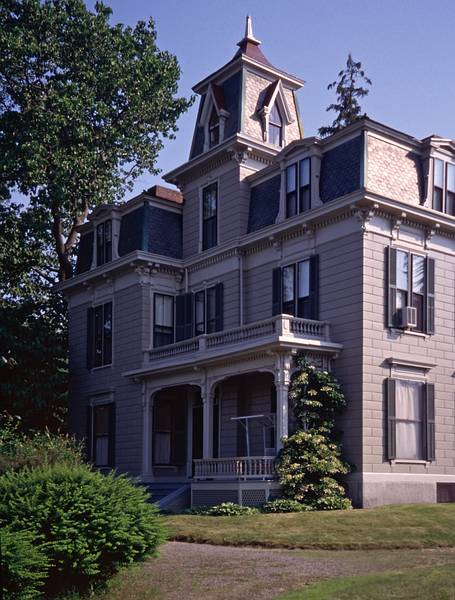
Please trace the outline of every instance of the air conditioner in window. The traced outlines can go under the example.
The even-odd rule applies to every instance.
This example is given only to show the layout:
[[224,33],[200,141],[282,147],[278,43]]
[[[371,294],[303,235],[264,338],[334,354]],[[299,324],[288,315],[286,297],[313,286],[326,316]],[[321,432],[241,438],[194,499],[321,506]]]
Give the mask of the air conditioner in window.
[[400,311],[400,327],[404,329],[408,329],[417,327],[417,311],[415,307],[409,306],[404,306]]

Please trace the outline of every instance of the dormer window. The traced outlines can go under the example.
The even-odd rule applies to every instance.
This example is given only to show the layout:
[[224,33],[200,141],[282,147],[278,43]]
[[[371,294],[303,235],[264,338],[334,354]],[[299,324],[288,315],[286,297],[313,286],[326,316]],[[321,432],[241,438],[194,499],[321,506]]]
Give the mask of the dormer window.
[[279,109],[278,108],[276,102],[272,107],[269,118],[268,141],[272,144],[279,146],[281,146],[283,137],[282,133],[283,129],[283,124]]
[[450,163],[446,163],[442,160],[434,158],[433,179],[433,187],[432,208],[437,211],[444,212],[455,217],[455,165]]
[[210,148],[214,146],[219,144],[220,140],[220,123],[218,114],[214,106],[210,115],[209,125],[209,146]]
[[96,231],[96,247],[97,267],[111,261],[112,259],[112,220],[107,220],[97,226]]

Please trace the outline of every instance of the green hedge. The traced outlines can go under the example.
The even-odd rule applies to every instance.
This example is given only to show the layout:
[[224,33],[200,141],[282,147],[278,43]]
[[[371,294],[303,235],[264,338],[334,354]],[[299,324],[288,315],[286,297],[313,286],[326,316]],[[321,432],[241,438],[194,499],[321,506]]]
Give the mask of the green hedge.
[[48,561],[41,547],[37,545],[35,535],[29,531],[12,532],[7,528],[2,528],[0,532],[1,560],[1,597],[10,600],[31,600],[41,596],[41,589],[44,584],[49,566]]
[[153,553],[164,538],[161,520],[154,505],[147,502],[148,496],[144,490],[136,487],[123,476],[118,477],[113,474],[104,476],[86,466],[56,465],[7,473],[0,477],[0,526],[9,525],[12,531],[21,531],[32,528],[37,544],[42,544],[49,566],[46,593],[53,593],[72,588],[83,589],[108,577],[120,567]]

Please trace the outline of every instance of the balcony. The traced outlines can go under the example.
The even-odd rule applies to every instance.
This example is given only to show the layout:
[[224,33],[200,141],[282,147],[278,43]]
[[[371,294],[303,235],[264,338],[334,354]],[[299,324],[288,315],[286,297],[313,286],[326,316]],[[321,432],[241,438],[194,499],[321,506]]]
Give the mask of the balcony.
[[233,457],[231,458],[203,459],[194,460],[194,479],[199,480],[209,479],[214,480],[230,480],[234,479],[239,480],[267,480],[274,479],[275,475],[275,457]]
[[200,336],[165,346],[151,349],[145,352],[143,369],[151,372],[168,368],[175,368],[198,364],[215,362],[232,354],[237,355],[259,350],[269,350],[274,351],[286,348],[298,350],[309,350],[328,353],[335,356],[341,349],[342,345],[331,342],[329,323],[320,321],[299,318],[289,315],[281,314],[269,319],[218,332]]

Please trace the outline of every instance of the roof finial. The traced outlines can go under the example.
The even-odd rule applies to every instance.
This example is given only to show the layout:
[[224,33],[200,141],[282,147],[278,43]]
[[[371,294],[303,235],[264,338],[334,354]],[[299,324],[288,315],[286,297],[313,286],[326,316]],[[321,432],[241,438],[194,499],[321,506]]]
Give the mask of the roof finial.
[[239,45],[243,42],[248,41],[258,45],[261,43],[258,39],[256,39],[253,33],[252,18],[250,15],[246,15],[245,33],[243,39],[239,42],[238,46]]

